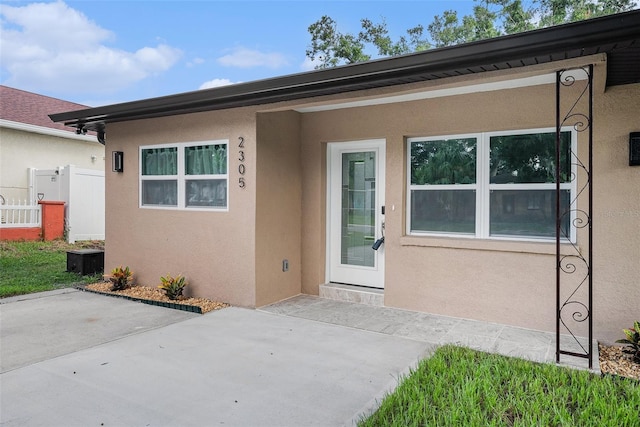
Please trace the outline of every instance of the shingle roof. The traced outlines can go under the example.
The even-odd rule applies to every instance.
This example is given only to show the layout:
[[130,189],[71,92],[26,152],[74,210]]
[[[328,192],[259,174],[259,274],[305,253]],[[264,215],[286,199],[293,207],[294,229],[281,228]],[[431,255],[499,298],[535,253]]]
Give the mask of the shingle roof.
[[21,123],[73,132],[73,130],[61,123],[56,123],[52,122],[48,115],[63,112],[80,110],[88,108],[87,106],[29,92],[1,85],[0,86],[0,119]]

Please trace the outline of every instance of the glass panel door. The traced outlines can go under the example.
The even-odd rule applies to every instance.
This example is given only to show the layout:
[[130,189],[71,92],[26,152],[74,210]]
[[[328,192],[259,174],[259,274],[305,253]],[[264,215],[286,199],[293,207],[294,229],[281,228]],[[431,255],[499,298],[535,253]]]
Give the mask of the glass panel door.
[[328,174],[327,281],[331,282],[383,288],[384,284],[384,244],[378,245],[376,251],[372,247],[383,235],[384,214],[382,208],[384,201],[384,172],[385,140],[370,140],[360,142],[328,143]]
[[342,153],[342,186],[341,229],[341,264],[374,267],[374,252],[371,247],[375,241],[376,197],[375,189],[376,185],[375,169],[376,161],[376,153],[372,151],[367,152],[347,153]]

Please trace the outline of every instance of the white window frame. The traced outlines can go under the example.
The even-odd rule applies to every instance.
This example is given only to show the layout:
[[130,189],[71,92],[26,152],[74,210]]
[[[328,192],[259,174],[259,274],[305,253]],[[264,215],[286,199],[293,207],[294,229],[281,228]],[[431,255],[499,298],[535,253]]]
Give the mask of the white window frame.
[[[139,147],[139,208],[148,209],[174,210],[197,211],[228,211],[229,207],[229,140],[226,139],[222,140],[193,141],[187,142],[147,145]],[[208,145],[226,145],[226,174],[213,174],[187,175],[185,169],[185,152],[187,147],[202,146]],[[227,186],[225,206],[186,206],[186,182],[189,180],[226,180]],[[142,175],[143,167],[142,162],[143,160],[142,151],[146,149],[157,149],[159,148],[177,148],[177,175]],[[170,180],[177,180],[177,206],[163,205],[155,205],[143,204],[143,181],[152,181],[155,180],[163,181]]]
[[[406,234],[412,236],[428,236],[517,241],[534,242],[555,242],[555,238],[524,236],[490,236],[490,196],[492,190],[556,190],[556,183],[510,184],[491,184],[489,167],[490,163],[490,138],[496,136],[505,136],[542,133],[556,133],[556,128],[539,128],[533,129],[462,134],[407,138],[406,159],[406,180],[407,184],[406,205]],[[476,153],[476,184],[429,185],[416,185],[411,183],[411,143],[468,138],[475,138],[477,142]],[[471,189],[476,192],[476,202],[475,233],[464,233],[421,231],[411,230],[411,190],[462,190]],[[575,179],[569,182],[560,184],[560,190],[570,190],[570,204],[571,215],[569,219],[570,239],[572,243],[576,243],[576,228],[573,224],[576,218],[575,209],[577,184]],[[574,159],[577,148],[577,131],[571,127],[563,127],[560,132],[571,132],[571,176],[577,177],[577,166]]]

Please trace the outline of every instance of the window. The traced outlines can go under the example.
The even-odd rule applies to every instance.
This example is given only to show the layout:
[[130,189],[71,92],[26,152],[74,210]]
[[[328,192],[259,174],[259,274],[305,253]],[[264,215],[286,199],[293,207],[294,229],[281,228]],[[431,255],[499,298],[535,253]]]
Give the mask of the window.
[[475,193],[477,188],[476,165],[477,139],[473,137],[452,138],[421,141],[416,139],[410,143],[411,180],[410,184],[411,192],[411,231],[433,232],[475,233],[475,219],[476,201]]
[[228,141],[217,141],[149,146],[140,147],[140,206],[147,207],[185,209],[226,209],[228,205],[227,189],[228,177],[228,168],[227,153]]
[[[408,138],[408,185],[409,191],[407,221],[409,234],[452,235],[486,238],[555,239],[555,130],[500,132],[430,138]],[[574,189],[570,179],[573,172],[571,168],[571,151],[575,143],[575,131],[561,131],[561,210],[567,210],[571,202]],[[564,234],[574,240],[570,227],[571,219],[567,216],[561,225]]]

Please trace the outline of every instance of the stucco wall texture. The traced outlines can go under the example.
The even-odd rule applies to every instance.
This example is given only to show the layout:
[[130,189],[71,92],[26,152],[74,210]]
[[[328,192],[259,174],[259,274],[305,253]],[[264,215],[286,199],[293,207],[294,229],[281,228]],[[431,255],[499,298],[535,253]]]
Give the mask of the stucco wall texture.
[[301,293],[301,233],[302,229],[301,200],[300,128],[299,123],[300,116],[297,112],[286,111],[276,113],[258,114],[256,186],[256,297],[255,306],[262,306]]
[[[256,162],[255,113],[247,110],[210,112],[123,123],[108,127],[107,152],[124,151],[124,171],[120,173],[107,172],[106,177],[105,270],[127,264],[134,272],[136,282],[149,286],[159,285],[161,276],[183,274],[190,283],[184,293],[219,300],[242,306],[255,306],[255,259],[256,213],[255,202]],[[139,208],[139,146],[194,141],[229,140],[229,169],[234,172],[238,169],[237,142],[241,135],[245,140],[245,160],[247,187],[241,190],[237,185],[237,174],[230,174],[228,211],[186,211],[146,208]]]
[[[109,124],[107,151],[125,151],[125,173],[107,173],[106,269],[122,264],[133,268],[138,282],[154,286],[166,272],[187,274],[191,293],[252,308],[301,293],[317,295],[319,285],[326,282],[326,166],[327,142],[386,139],[386,175],[385,306],[508,324],[547,331],[555,330],[555,243],[406,236],[406,137],[514,130],[555,127],[555,85],[541,85],[399,103],[316,112],[298,113],[292,103]],[[622,330],[639,317],[640,211],[640,167],[628,167],[628,133],[639,130],[640,84],[604,89],[605,63],[596,65],[596,81],[593,107],[594,155],[593,267],[595,337],[609,343],[619,338]],[[191,212],[138,208],[138,156],[140,145],[209,140],[230,139],[229,212]],[[238,188],[238,136],[245,137],[246,188]],[[581,156],[586,152],[586,137],[578,136],[578,150]],[[585,251],[586,234],[579,233],[577,246]],[[289,259],[289,272],[282,272],[282,259]],[[388,92],[389,88],[365,94]]]

